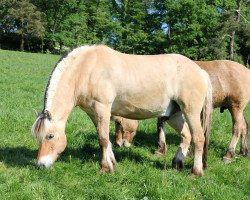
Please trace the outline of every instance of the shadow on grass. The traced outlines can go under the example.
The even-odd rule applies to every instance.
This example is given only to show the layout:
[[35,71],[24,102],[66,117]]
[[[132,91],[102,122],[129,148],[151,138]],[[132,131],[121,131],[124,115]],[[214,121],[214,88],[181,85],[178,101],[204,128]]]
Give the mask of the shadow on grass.
[[10,148],[12,147],[8,147],[4,148],[0,148],[0,162],[2,162],[9,166],[15,167],[18,166],[20,167],[33,166],[31,165],[35,166],[34,161],[34,157],[35,159],[37,155],[37,151],[36,150],[32,150],[25,147],[16,147]]
[[[144,146],[156,149],[158,145],[158,141],[159,135],[158,137],[157,133],[146,133],[139,131],[138,131],[135,137],[133,142],[135,146],[141,147],[145,147]],[[167,133],[166,136],[166,141],[167,145],[172,145],[179,146],[179,145],[181,142],[181,136],[176,133]],[[154,153],[154,152],[155,151],[151,152]]]
[[209,146],[208,151],[210,150],[215,152],[216,156],[216,157],[220,157],[221,158],[226,154],[227,150],[227,146],[226,141],[224,145],[222,145],[218,143],[217,143],[213,140],[209,142]]
[[[113,150],[118,163],[125,159],[127,159],[135,163],[149,163],[153,166],[157,168],[162,169],[171,168],[171,163],[166,164],[166,159],[157,159],[154,154],[154,151],[157,145],[157,134],[146,134],[139,131],[135,139],[135,146],[130,148],[118,148],[115,144]],[[98,143],[97,136],[94,134],[85,134],[85,138],[86,142],[81,146],[75,148],[68,146],[62,154],[59,159],[62,162],[70,162],[71,158],[75,159],[79,159],[83,164],[87,162],[93,162],[100,161],[101,157],[100,150]],[[35,160],[37,156],[38,150],[30,149],[26,147],[8,147],[4,148],[0,148],[0,162],[4,162],[7,166],[16,167],[25,167],[30,166],[35,167]],[[168,134],[168,144],[179,145],[180,141],[180,137],[176,134]],[[141,148],[148,147],[152,149],[151,155],[141,153]],[[111,134],[111,139],[114,145],[114,139]]]

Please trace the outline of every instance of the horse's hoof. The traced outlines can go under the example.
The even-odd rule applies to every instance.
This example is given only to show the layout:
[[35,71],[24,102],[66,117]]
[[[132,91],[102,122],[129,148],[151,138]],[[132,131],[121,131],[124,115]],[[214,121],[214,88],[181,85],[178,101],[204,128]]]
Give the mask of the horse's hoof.
[[172,161],[172,168],[175,169],[180,170],[184,169],[184,164],[183,160],[178,159],[175,157]]
[[107,167],[101,167],[100,172],[101,173],[109,173],[110,171],[111,170]]
[[155,152],[156,157],[157,156],[161,156],[166,155],[166,148],[164,147],[158,147],[158,148]]
[[196,176],[203,176],[204,174],[203,170],[198,170],[197,168],[193,168],[192,173]]
[[155,155],[160,157],[164,155],[165,154],[157,150],[155,151]]
[[175,155],[175,156],[172,160],[172,168],[179,170],[183,169],[184,167],[184,156],[182,152],[182,148],[181,150],[180,146],[176,154]]
[[232,161],[232,159],[224,156],[223,159],[224,164],[230,164]]
[[116,166],[116,162],[115,159],[111,159],[111,163],[109,163],[109,164],[105,162],[106,163],[102,163],[101,166],[100,172],[103,173],[110,173],[114,172]]
[[101,167],[100,172],[101,173],[110,173],[114,172],[114,169],[110,169],[109,167]]
[[240,154],[244,156],[248,156],[248,149],[246,148],[241,148],[240,150]]

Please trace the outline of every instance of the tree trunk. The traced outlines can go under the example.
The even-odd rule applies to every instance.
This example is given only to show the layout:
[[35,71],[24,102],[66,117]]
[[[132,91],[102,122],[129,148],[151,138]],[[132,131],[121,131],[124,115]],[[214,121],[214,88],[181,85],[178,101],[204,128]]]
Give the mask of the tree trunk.
[[[232,31],[230,39],[230,59],[233,60],[234,54],[234,45],[235,35],[235,31],[236,30]],[[236,21],[239,22],[240,20],[240,4],[241,0],[236,0],[237,7],[236,14]]]
[[20,51],[24,51],[24,38],[22,34],[21,36],[20,47]]
[[246,65],[249,69],[250,65],[249,62],[250,58],[250,54],[248,54],[247,59]]

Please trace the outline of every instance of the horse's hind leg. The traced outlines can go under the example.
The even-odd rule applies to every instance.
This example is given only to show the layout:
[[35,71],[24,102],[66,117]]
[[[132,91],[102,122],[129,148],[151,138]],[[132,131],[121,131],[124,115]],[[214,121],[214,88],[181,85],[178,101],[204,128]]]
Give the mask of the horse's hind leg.
[[191,134],[188,125],[185,121],[181,112],[179,112],[177,113],[170,117],[171,118],[167,121],[171,127],[175,129],[177,132],[181,134],[182,138],[182,142],[179,147],[172,161],[172,167],[176,169],[180,169],[184,168],[184,160],[188,152],[191,141]]
[[245,121],[245,126],[242,133],[241,137],[241,141],[240,154],[244,155],[242,156],[247,156],[248,154],[248,125],[246,119],[244,119]]
[[165,125],[166,119],[164,117],[160,117],[158,118],[157,119],[157,133],[159,137],[158,146],[157,151],[156,149],[155,154],[161,156],[161,155],[165,155],[167,150],[167,148],[165,136],[166,132],[165,134]]
[[233,107],[229,109],[231,113],[232,117],[233,126],[232,137],[229,147],[229,148],[226,154],[223,158],[224,162],[226,163],[230,163],[231,161],[231,160],[235,154],[235,150],[240,136],[242,137],[241,150],[243,153],[247,153],[247,142],[246,144],[247,138],[247,125],[243,115],[243,109],[239,109],[238,106],[231,106]]
[[99,144],[101,149],[102,156],[101,165],[101,171],[106,172],[110,172],[114,171],[114,168],[116,164],[116,162],[113,151],[112,150],[112,145],[109,139],[109,133],[110,113],[110,107],[109,105],[105,105],[98,102],[96,102],[94,106],[95,114],[95,116],[91,118],[94,122],[98,133],[99,140]]
[[204,147],[205,139],[203,131],[201,124],[200,118],[200,114],[191,114],[187,113],[186,116],[192,136],[194,144],[195,149],[194,150],[194,158],[193,173],[196,175],[203,175],[203,164],[202,160],[203,152]]

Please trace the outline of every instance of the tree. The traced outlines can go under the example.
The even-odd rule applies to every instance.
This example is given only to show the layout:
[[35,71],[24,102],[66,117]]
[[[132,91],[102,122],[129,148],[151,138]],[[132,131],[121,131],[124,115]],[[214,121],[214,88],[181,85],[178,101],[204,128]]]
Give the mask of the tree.
[[[235,34],[235,30],[233,30],[230,37],[230,51],[229,56],[230,54],[230,59],[233,60],[234,54],[234,50]],[[240,6],[241,0],[236,0],[237,7],[236,12],[236,18],[235,20],[238,24],[240,21],[240,11],[241,13]]]
[[[155,6],[154,1],[150,0],[137,1],[127,0],[112,0],[112,17],[116,20],[120,27],[116,33],[116,37],[118,41],[117,49],[121,51],[129,53],[144,54],[152,54],[158,52],[163,52],[163,49],[160,47],[162,43],[162,37],[164,37],[163,31],[161,28],[162,22],[161,24],[160,15]],[[156,41],[159,46],[156,46],[152,43]]]
[[227,55],[223,58],[228,58],[240,62],[247,61],[247,56],[250,52],[246,49],[249,49],[248,44],[250,37],[248,33],[249,25],[250,25],[248,19],[250,19],[250,15],[249,8],[250,2],[247,0],[228,0],[224,1],[217,5],[220,10],[220,19],[217,25],[217,32],[219,33],[219,37],[217,39],[224,43],[225,48],[223,50]]
[[172,52],[179,53],[183,54],[193,59],[210,59],[213,57],[212,52],[209,52],[210,43],[209,39],[216,37],[215,27],[218,21],[218,13],[216,7],[210,3],[209,5],[206,1],[186,0],[179,1],[173,0],[165,0],[166,6],[166,11],[165,22],[167,25],[167,32],[168,36],[166,42],[168,46],[165,50],[168,53]]
[[31,37],[42,38],[44,33],[44,27],[42,21],[42,13],[38,11],[34,5],[26,0],[22,0],[15,2],[15,3],[12,8],[11,7],[8,11],[8,17],[14,21],[12,29],[20,38],[20,51],[24,51],[25,40],[29,40]]
[[45,48],[50,51],[56,53],[61,53],[81,44],[87,43],[89,32],[88,34],[87,18],[87,14],[85,5],[86,1],[66,0],[32,0],[33,3],[38,7],[41,12],[45,13],[45,17],[44,19],[46,23],[45,30],[46,28],[45,39],[44,37]]
[[115,20],[111,14],[111,4],[109,0],[85,0],[84,4],[86,8],[87,21],[88,31],[88,39],[89,43],[100,43],[107,44],[114,47],[116,42],[116,33],[119,32],[119,25],[117,21]]

